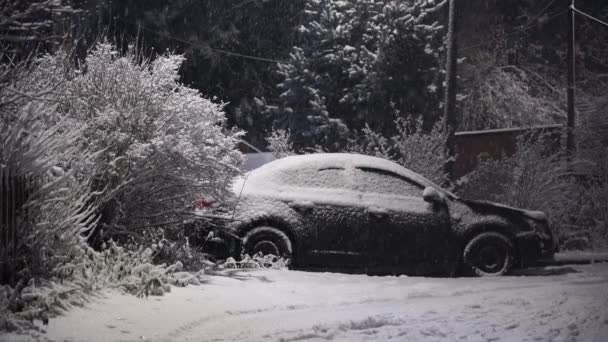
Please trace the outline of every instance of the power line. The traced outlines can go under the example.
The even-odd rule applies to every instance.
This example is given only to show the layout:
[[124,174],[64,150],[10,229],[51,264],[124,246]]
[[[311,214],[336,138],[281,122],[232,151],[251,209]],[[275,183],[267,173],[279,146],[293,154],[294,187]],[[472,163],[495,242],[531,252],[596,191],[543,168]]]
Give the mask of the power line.
[[153,33],[157,35],[166,37],[175,41],[183,43],[188,45],[202,50],[207,49],[223,54],[230,56],[259,61],[273,63],[287,64],[291,64],[289,62],[262,57],[243,54],[222,49],[214,48],[207,45],[203,45],[191,42],[184,39],[160,32],[143,25],[129,22],[121,18],[116,18],[125,23],[138,26],[145,30]]
[[[199,49],[208,49],[225,55],[264,62],[286,64],[291,64],[290,62],[269,58],[250,55],[235,52],[217,48],[206,45],[197,44],[169,34],[160,32],[146,26],[129,22],[121,18],[116,18],[126,23],[138,26],[149,32],[180,42]],[[540,18],[540,16],[557,0],[550,0],[547,5],[544,6],[542,10],[519,29],[511,32],[503,36],[504,39],[530,30],[536,25],[534,21]],[[608,23],[607,23],[584,12],[572,6],[574,11],[599,23],[608,26]],[[461,48],[460,50],[463,51],[483,46],[488,44],[497,42],[497,40],[493,40]],[[552,20],[568,11],[564,10],[553,15],[544,20],[546,22]]]
[[573,11],[574,11],[584,16],[597,22],[606,26],[608,26],[608,23],[603,21],[588,14],[584,12],[579,10],[572,5],[571,7]]
[[[533,28],[537,25],[535,23],[531,23],[517,30],[515,30],[503,36],[503,38],[507,38],[529,30]],[[491,40],[485,42],[465,47],[460,49],[462,51],[483,46],[488,44],[497,42],[497,40]],[[567,12],[568,10],[566,9],[551,16],[544,20],[547,22],[556,18]]]
[[556,0],[550,0],[539,12],[539,13],[532,18],[533,19],[528,20],[526,24],[522,25],[524,26],[527,26],[531,24],[542,16],[545,12]]

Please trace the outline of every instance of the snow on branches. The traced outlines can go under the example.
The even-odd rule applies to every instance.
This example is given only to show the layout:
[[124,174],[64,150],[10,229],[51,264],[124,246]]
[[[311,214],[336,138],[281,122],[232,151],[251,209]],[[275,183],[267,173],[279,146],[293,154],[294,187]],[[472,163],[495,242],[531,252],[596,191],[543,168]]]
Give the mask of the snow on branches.
[[394,134],[394,128],[391,124],[396,110],[408,116],[425,115],[425,123],[433,123],[439,113],[442,82],[441,61],[443,51],[442,26],[438,24],[438,11],[446,1],[413,0],[409,1],[334,1],[312,0],[307,2],[303,23],[297,30],[299,38],[290,55],[289,63],[279,65],[279,73],[284,79],[277,85],[282,92],[279,106],[271,108],[275,115],[275,128],[289,129],[296,149],[319,144],[329,150],[338,150],[351,129],[361,129],[367,124],[385,134]]
[[[104,287],[115,286],[140,296],[165,293],[169,284],[198,283],[194,276],[180,273],[183,264],[176,263],[171,266],[153,264],[154,254],[151,248],[159,230],[169,237],[172,228],[177,231],[193,204],[202,194],[217,199],[230,194],[230,186],[243,156],[235,147],[242,132],[227,128],[222,104],[215,104],[197,91],[179,83],[178,72],[183,56],[167,54],[154,58],[144,58],[132,49],[122,54],[111,44],[101,43],[91,50],[82,64],[74,65],[66,51],[59,50],[55,54],[0,67],[0,108],[4,114],[0,119],[0,174],[3,181],[17,182],[24,193],[23,201],[11,215],[19,215],[16,253],[10,261],[16,263],[9,280],[2,279],[0,289],[0,312],[8,312],[9,316],[0,318],[0,330],[32,329],[31,320],[40,319],[45,322],[60,309],[82,303],[90,292]],[[111,241],[107,244],[100,239],[97,252],[86,243],[102,229],[115,241],[130,242],[122,247]]]
[[238,172],[237,166],[241,163],[241,153],[235,148],[241,132],[227,128],[222,104],[217,104],[204,97],[196,90],[179,83],[178,70],[184,60],[183,56],[167,54],[152,58],[143,57],[131,48],[124,55],[109,43],[101,43],[89,52],[82,66],[72,70],[71,77],[64,87],[66,92],[61,109],[63,115],[86,125],[79,145],[83,152],[96,154],[96,158],[89,167],[102,209],[101,228],[112,237],[117,235],[143,238],[143,231],[148,228],[162,227],[181,222],[187,213],[187,207],[203,194],[217,198],[227,196],[231,180]]

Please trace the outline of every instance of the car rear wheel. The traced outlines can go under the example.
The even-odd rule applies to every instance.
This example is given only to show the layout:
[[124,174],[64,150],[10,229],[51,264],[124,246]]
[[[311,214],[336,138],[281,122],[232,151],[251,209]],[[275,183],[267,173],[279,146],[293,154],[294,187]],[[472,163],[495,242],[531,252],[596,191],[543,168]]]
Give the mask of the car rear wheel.
[[291,259],[293,251],[291,242],[287,235],[281,231],[275,228],[266,226],[262,226],[253,229],[246,234],[243,240],[244,252],[249,255],[252,256],[259,253],[266,255],[270,254],[288,259]]
[[495,232],[484,232],[473,238],[466,246],[463,254],[464,270],[466,274],[480,276],[499,276],[508,272],[513,264],[514,256],[514,250],[513,245],[509,239],[502,234]]

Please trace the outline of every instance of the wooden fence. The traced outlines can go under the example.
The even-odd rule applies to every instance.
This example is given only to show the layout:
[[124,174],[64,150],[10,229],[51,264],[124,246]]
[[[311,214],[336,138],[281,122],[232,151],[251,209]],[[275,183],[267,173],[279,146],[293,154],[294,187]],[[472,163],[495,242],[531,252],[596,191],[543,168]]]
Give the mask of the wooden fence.
[[530,135],[533,139],[542,141],[550,150],[555,151],[559,149],[561,144],[560,140],[564,132],[564,126],[558,124],[521,128],[514,128],[459,132],[455,133],[455,146],[456,158],[452,172],[452,178],[457,179],[474,170],[477,166],[480,156],[484,155],[496,159],[500,159],[511,156],[516,152],[517,146],[517,138],[523,135]]
[[11,167],[0,167],[0,284],[14,284],[21,260],[18,259],[20,246],[19,241],[20,228],[29,223],[28,211],[23,207],[33,190],[39,186],[39,181],[30,175],[19,175]]

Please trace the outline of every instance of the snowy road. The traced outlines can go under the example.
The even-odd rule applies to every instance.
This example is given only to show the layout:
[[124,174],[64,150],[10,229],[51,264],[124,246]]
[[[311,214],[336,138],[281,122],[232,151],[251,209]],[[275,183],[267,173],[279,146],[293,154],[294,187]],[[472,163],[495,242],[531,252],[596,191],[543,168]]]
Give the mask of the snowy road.
[[237,278],[210,276],[206,285],[175,289],[165,296],[142,299],[110,292],[83,308],[74,309],[64,316],[50,321],[47,337],[55,341],[347,341],[580,341],[608,341],[608,263],[591,265],[553,267],[529,271],[529,275],[492,278],[466,278],[448,279],[409,277],[372,277],[361,275],[266,270],[240,273]]

